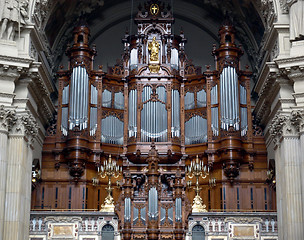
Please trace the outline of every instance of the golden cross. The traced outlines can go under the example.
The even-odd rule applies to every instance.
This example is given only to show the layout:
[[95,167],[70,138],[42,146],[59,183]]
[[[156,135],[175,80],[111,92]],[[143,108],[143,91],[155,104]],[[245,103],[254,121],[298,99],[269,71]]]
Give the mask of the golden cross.
[[150,9],[152,9],[152,13],[155,14],[157,13],[158,7],[156,5],[152,5],[154,6]]

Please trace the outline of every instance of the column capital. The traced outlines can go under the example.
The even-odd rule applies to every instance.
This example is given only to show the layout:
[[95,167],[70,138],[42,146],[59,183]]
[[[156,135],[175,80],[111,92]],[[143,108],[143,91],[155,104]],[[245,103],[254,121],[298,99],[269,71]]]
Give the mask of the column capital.
[[3,131],[8,133],[13,127],[16,124],[17,120],[16,112],[14,108],[10,107],[6,107],[3,105],[1,105],[0,108],[0,131]]
[[38,134],[39,127],[35,119],[32,114],[28,111],[23,112],[17,113],[17,119],[16,123],[12,129],[10,133],[10,136],[21,136],[25,137],[29,144],[31,145]]
[[297,131],[301,134],[302,133],[304,133],[304,111],[303,109],[299,109],[297,110],[293,110],[291,113],[291,120],[292,124],[296,127]]
[[271,135],[274,142],[275,146],[278,146],[283,138],[286,137],[298,137],[299,135],[300,126],[304,127],[304,122],[302,123],[301,123],[303,119],[303,113],[304,111],[300,110],[298,111],[293,111],[288,113],[278,112],[273,119],[271,123],[269,128],[270,130],[270,135]]

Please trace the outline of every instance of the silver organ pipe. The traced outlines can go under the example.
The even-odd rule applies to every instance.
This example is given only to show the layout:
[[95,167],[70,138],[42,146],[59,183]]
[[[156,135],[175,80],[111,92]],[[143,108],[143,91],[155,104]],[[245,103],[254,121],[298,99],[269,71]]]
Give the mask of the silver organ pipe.
[[172,110],[171,115],[172,113],[172,122],[171,133],[171,137],[179,137],[180,135],[180,95],[178,90],[172,90],[171,98]]
[[152,187],[151,189],[150,187],[148,198],[148,215],[150,219],[156,219],[158,216],[158,199],[156,187]]
[[185,144],[188,145],[193,144],[202,143],[207,141],[207,119],[203,118],[200,116],[196,115],[188,120],[189,121],[185,122]]
[[86,129],[87,127],[88,113],[88,74],[85,68],[80,66],[73,68],[73,71],[71,81],[70,107],[69,122],[69,128],[70,130],[74,128],[76,126],[78,126],[80,130]]
[[187,92],[184,99],[185,110],[192,109],[194,109],[195,105],[194,97],[194,93],[192,92]]
[[205,107],[206,107],[206,91],[203,89],[197,92],[197,106],[198,108]]
[[103,119],[102,118],[101,125],[102,123],[101,128],[102,132],[101,137],[101,141],[104,143],[115,144],[122,145],[123,143],[123,125],[124,127],[123,121],[119,120],[116,116],[111,115],[107,117]]
[[133,48],[130,53],[130,70],[132,70],[137,68],[138,60],[138,50],[135,48]]
[[176,198],[175,203],[175,218],[177,222],[181,222],[182,220],[182,202],[181,198]]
[[240,86],[240,104],[242,105],[241,108],[241,136],[245,136],[247,132],[248,128],[247,110],[247,107],[244,106],[247,106],[247,91],[245,87],[241,85]]
[[105,89],[102,94],[102,106],[104,107],[111,108],[112,99],[112,95],[111,91],[109,91],[106,89]]
[[211,128],[214,136],[218,136],[219,134],[218,111],[218,107],[213,107],[212,105],[218,104],[218,85],[216,85],[212,87],[211,92]]
[[229,66],[224,68],[220,76],[220,88],[221,110],[221,128],[225,130],[228,130],[231,125],[235,130],[239,130],[239,124],[240,120],[239,117],[238,82],[238,77],[235,68]]
[[[95,134],[97,127],[97,106],[91,106],[90,111],[90,136],[96,135]],[[96,87],[92,85],[91,86],[91,104],[97,105],[98,91]]]
[[[62,107],[61,125],[61,130],[63,135],[66,136],[67,136],[68,132],[68,107],[66,106],[67,107]],[[69,103],[69,85],[68,85],[63,88],[62,97],[62,105],[65,105]]]
[[125,204],[124,213],[124,217],[125,221],[130,221],[131,219],[131,199],[129,198],[125,198]]
[[134,207],[133,208],[133,223],[135,226],[138,220],[139,215],[139,211],[138,208]]
[[166,209],[162,207],[161,208],[160,215],[160,219],[161,225],[164,224],[166,216]]
[[135,137],[136,139],[137,133],[137,91],[138,90],[134,89],[129,92],[129,104],[128,102],[129,108],[129,118],[128,125],[129,137]]
[[146,219],[146,207],[142,207],[144,208],[141,208],[141,218],[144,223],[145,223]]
[[142,93],[142,102],[146,102],[143,104],[143,108],[141,112],[141,142],[151,142],[153,137],[156,142],[162,142],[167,141],[167,112],[165,104],[166,102],[166,91],[165,87],[161,86],[156,89],[156,92],[158,96],[158,99],[154,99],[147,102],[151,97],[152,92],[152,88],[149,86],[145,86]]
[[122,92],[116,92],[114,95],[114,107],[115,109],[119,109],[123,110],[124,108],[124,96]]
[[171,225],[172,223],[173,225],[173,207],[172,207],[168,209],[168,219]]
[[171,49],[171,67],[175,69],[178,69],[179,64],[178,51],[176,48],[172,48],[174,49]]

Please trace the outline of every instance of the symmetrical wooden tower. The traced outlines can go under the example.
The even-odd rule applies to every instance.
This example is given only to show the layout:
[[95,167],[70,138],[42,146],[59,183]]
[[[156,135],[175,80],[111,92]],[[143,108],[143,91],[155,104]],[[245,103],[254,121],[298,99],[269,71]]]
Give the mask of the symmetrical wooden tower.
[[49,128],[43,151],[41,183],[33,190],[32,207],[37,209],[41,208],[64,209],[99,209],[106,196],[106,181],[98,178],[98,169],[106,158],[116,158],[119,165],[123,167],[123,173],[113,193],[123,239],[136,239],[142,237],[161,240],[160,236],[170,236],[174,239],[185,239],[184,234],[194,195],[194,191],[187,187],[190,183],[185,171],[191,160],[197,156],[209,167],[209,178],[199,181],[201,190],[200,195],[207,206],[207,210],[227,211],[250,210],[270,210],[274,208],[274,195],[266,182],[267,161],[265,143],[257,126],[253,126],[251,112],[250,81],[251,71],[241,70],[240,61],[243,51],[235,44],[235,29],[229,21],[225,21],[219,31],[220,43],[217,49],[214,45],[213,53],[216,63],[216,70],[212,71],[208,66],[207,71],[203,73],[188,60],[184,50],[185,39],[184,34],[174,35],[171,31],[174,20],[168,7],[158,1],[150,1],[140,8],[135,21],[138,27],[136,36],[127,34],[123,37],[124,54],[120,63],[109,69],[107,73],[93,68],[93,62],[96,51],[89,47],[89,27],[82,21],[74,30],[74,43],[67,51],[69,62],[68,70],[59,70],[59,100],[57,122]]

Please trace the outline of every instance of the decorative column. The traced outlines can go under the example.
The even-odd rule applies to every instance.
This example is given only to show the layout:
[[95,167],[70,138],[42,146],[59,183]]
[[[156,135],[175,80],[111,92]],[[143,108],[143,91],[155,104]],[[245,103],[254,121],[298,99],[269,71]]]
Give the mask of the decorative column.
[[154,141],[152,141],[151,146],[151,148],[149,152],[147,160],[148,166],[147,178],[148,186],[148,190],[147,195],[149,196],[148,199],[148,219],[147,236],[149,240],[158,240],[159,238],[159,232],[160,232],[158,227],[159,223],[159,215],[158,217],[159,207],[158,195],[159,183],[158,185],[159,179],[159,173],[158,164],[160,160],[158,154],[158,153],[155,147]]
[[28,239],[29,220],[30,210],[31,186],[32,145],[33,141],[38,132],[38,128],[35,119],[28,111],[18,113],[18,119],[8,138],[7,163],[6,191],[4,221],[4,230],[3,239],[23,240]]
[[16,115],[14,109],[8,107],[4,107],[4,105],[0,106],[0,177],[0,209],[2,209],[2,211],[0,211],[0,239],[3,239],[4,220],[5,198],[6,194],[6,190],[7,158],[7,150],[8,134],[16,120]]
[[292,239],[304,239],[303,218],[303,206],[302,197],[301,176],[302,172],[301,167],[302,166],[301,159],[303,154],[301,148],[301,144],[298,133],[298,128],[296,123],[296,119],[293,114],[280,112],[274,117],[270,127],[270,132],[273,138],[275,145],[276,172],[277,180],[277,194],[279,234],[280,237],[285,240]]
[[184,239],[183,220],[183,215],[182,206],[184,201],[183,192],[183,188],[184,186],[182,180],[181,171],[182,170],[178,169],[177,170],[175,181],[174,183],[175,193],[174,197],[175,201],[175,228],[174,230],[175,240],[180,240]]
[[125,209],[124,212],[124,223],[122,232],[124,240],[131,240],[132,231],[131,226],[131,215],[132,203],[131,205],[132,199],[131,201],[132,195],[132,181],[130,172],[128,168],[124,175],[124,183],[123,185]]

